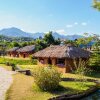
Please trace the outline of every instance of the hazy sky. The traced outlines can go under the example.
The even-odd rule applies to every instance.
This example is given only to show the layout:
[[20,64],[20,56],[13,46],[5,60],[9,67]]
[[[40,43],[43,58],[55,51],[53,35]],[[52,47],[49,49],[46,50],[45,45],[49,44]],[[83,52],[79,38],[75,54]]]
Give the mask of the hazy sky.
[[10,27],[16,27],[28,32],[40,32],[55,31],[59,32],[62,34],[81,34],[85,32],[94,33],[100,34],[100,12],[99,12],[91,7],[92,5],[92,0],[0,0],[0,29]]

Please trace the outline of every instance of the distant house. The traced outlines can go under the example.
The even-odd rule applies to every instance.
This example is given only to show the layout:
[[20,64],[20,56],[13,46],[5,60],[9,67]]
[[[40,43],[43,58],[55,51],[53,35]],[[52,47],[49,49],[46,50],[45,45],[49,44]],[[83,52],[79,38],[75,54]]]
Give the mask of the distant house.
[[33,58],[34,57],[38,59],[38,64],[49,64],[54,65],[58,67],[59,71],[63,72],[63,73],[71,71],[71,70],[74,66],[73,61],[74,58],[76,58],[78,62],[79,58],[83,58],[81,59],[85,60],[89,59],[90,53],[87,51],[77,47],[70,45],[64,46],[66,45],[53,45],[49,47],[48,47],[33,54]]
[[29,45],[31,46],[26,46],[18,49],[17,51],[19,55],[19,57],[23,57],[24,58],[28,57],[32,54],[33,54],[35,49],[35,45]]
[[7,55],[11,57],[20,57],[24,58],[28,57],[32,54],[33,54],[35,49],[35,45],[29,45],[31,46],[26,46],[21,48],[17,47],[15,47],[11,49],[7,50]]
[[20,47],[15,47],[13,48],[12,48],[8,50],[7,51],[7,55],[11,57],[19,57],[19,55],[17,51],[19,48]]

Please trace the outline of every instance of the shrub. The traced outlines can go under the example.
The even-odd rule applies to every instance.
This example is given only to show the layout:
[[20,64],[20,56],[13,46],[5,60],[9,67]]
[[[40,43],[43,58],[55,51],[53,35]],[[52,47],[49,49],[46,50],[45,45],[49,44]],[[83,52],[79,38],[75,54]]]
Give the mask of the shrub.
[[60,76],[61,74],[56,70],[58,69],[47,67],[37,67],[33,72],[34,79],[36,84],[41,90],[46,91],[52,91],[58,88],[60,80],[61,80]]
[[77,74],[81,75],[85,75],[90,74],[90,70],[91,71],[87,66],[88,65],[88,61],[89,60],[85,61],[80,58],[78,62],[74,59],[74,61],[75,71],[73,71]]

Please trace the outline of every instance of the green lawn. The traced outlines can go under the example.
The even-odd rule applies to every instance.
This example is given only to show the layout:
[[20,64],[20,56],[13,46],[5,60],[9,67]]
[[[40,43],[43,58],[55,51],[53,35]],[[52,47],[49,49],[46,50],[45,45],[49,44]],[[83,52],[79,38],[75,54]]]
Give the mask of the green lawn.
[[34,70],[35,67],[38,67],[38,65],[20,65],[18,66],[22,69],[30,69],[31,71]]
[[70,82],[72,81],[64,82],[65,81],[60,82],[60,85],[64,87],[64,89],[61,89],[52,93],[50,92],[46,92],[40,91],[34,83],[34,81],[33,77],[24,75],[25,74],[15,74],[17,75],[13,75],[14,81],[12,85],[8,91],[6,96],[6,100],[47,100],[49,98],[60,95],[64,93],[68,94],[71,93],[76,93],[81,92],[86,90],[90,87],[95,85],[95,83],[91,82],[85,82],[85,83],[84,86],[82,82]]
[[0,58],[0,64],[5,64],[7,62],[12,63],[18,65],[32,65],[37,64],[37,60],[24,59],[20,58],[15,58],[17,59],[13,58],[1,57]]

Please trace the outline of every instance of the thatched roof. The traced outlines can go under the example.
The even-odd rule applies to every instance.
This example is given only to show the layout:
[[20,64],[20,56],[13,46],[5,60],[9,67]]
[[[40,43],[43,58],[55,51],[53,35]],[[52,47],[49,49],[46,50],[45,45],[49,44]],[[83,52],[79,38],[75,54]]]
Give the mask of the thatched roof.
[[35,45],[29,45],[31,46],[26,46],[21,48],[16,51],[18,52],[30,52],[34,50],[35,49]]
[[38,57],[36,58],[40,57],[44,57],[49,58],[47,57],[58,58],[89,58],[90,54],[91,53],[87,51],[77,47],[69,45],[65,46],[64,44],[63,46],[57,45],[54,46],[53,44],[52,46],[48,47],[33,54],[33,57]]
[[14,47],[8,50],[6,51],[9,52],[14,52],[20,48],[18,47]]

